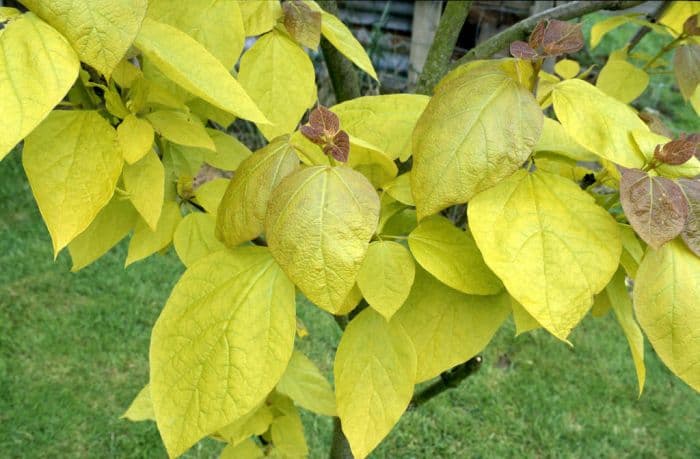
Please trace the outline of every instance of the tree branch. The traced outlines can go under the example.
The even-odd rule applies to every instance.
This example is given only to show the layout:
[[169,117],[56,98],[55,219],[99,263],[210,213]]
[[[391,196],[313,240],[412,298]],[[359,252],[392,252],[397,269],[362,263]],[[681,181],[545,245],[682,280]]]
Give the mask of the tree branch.
[[436,84],[444,75],[448,71],[452,53],[462,28],[470,9],[472,1],[453,0],[449,0],[440,20],[434,39],[432,43],[425,63],[418,82],[416,86],[415,93],[429,95]]
[[450,389],[458,387],[460,383],[480,369],[483,358],[480,356],[476,356],[466,362],[455,367],[445,372],[441,373],[440,380],[432,384],[413,396],[408,408],[409,410],[413,410],[419,407],[433,398]]
[[[352,63],[347,59],[329,42],[325,38],[321,38],[321,48],[336,98],[337,103],[356,98],[360,96],[360,88],[359,77]],[[337,16],[338,10],[336,0],[319,0],[318,4],[328,12]]]
[[513,25],[476,46],[453,64],[453,68],[473,60],[488,58],[499,51],[507,47],[512,41],[525,40],[534,27],[542,20],[550,19],[567,20],[585,15],[600,10],[623,10],[639,5],[643,1],[616,1],[574,1],[546,10],[541,13],[531,16]]
[[[645,35],[649,33],[652,29],[648,27],[644,26],[641,27],[630,41],[628,48],[628,52],[632,51]],[[661,1],[654,12],[650,16],[649,21],[656,22],[670,5],[672,3],[669,1]]]
[[353,455],[347,439],[342,431],[340,419],[336,416],[333,420],[333,431],[331,449],[329,457],[332,459],[354,459]]

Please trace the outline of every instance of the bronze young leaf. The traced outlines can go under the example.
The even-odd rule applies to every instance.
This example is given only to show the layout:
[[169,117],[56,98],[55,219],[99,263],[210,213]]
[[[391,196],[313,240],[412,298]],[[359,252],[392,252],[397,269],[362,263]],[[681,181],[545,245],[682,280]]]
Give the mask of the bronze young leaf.
[[309,114],[309,124],[302,126],[300,130],[305,137],[322,147],[325,154],[332,156],[335,159],[342,162],[347,162],[350,148],[349,135],[344,131],[340,130],[340,122],[338,116],[323,106],[319,106]]
[[690,250],[696,255],[700,257],[700,180],[679,179],[678,183],[688,202],[689,206],[689,210],[686,224],[681,234],[682,239]]
[[688,203],[679,186],[673,181],[667,178],[651,176],[642,170],[621,168],[620,199],[625,214],[630,223],[639,236],[652,247],[657,249],[680,234],[685,225],[689,209]]
[[321,30],[321,12],[313,10],[300,0],[291,0],[283,3],[284,17],[284,26],[293,38],[302,45],[313,49],[317,49],[320,42]]
[[689,138],[685,135],[681,135],[680,138],[669,142],[662,146],[661,145],[657,145],[654,151],[654,156],[657,160],[670,165],[679,165],[686,162],[698,154],[698,143]]
[[525,59],[529,60],[537,58],[538,54],[536,50],[532,48],[529,44],[523,41],[516,41],[510,44],[510,53],[513,57],[521,59]]
[[542,46],[546,54],[553,56],[576,52],[582,49],[584,44],[583,37],[580,24],[572,24],[564,21],[554,20],[550,20],[547,25],[543,33],[542,42]]

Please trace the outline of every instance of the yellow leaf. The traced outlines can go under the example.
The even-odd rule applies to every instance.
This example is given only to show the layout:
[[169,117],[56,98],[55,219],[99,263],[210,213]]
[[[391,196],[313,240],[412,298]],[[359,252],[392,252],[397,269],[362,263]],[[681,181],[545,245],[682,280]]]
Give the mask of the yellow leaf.
[[313,362],[301,352],[294,351],[288,366],[277,386],[277,391],[290,397],[297,404],[309,410],[322,415],[331,416],[336,416],[335,397],[332,387]]
[[483,350],[510,313],[510,298],[505,292],[496,296],[481,296],[467,295],[447,287],[422,269],[418,268],[411,293],[404,304],[394,317],[390,323],[399,323],[408,334],[415,348],[417,359],[416,383],[426,381],[453,367],[470,359]]
[[575,183],[555,175],[539,171],[532,173],[522,170],[495,187],[479,194],[468,205],[468,219],[473,235],[486,263],[500,278],[511,295],[545,328],[560,339],[565,340],[571,330],[589,310],[593,302],[593,296],[603,290],[617,269],[621,252],[621,242],[617,223],[604,209],[596,205],[592,196],[581,190]]
[[[671,141],[670,138],[657,134],[645,129],[646,130],[635,130],[631,132],[631,138],[636,150],[648,162],[654,158],[654,151],[657,145],[663,145]],[[676,178],[682,177],[693,178],[700,175],[700,160],[696,157],[692,157],[683,164],[677,165],[661,164],[655,168],[656,172],[663,177]]]
[[590,33],[590,48],[596,48],[604,36],[611,31],[631,21],[631,17],[628,15],[615,15],[596,22],[592,27]]
[[206,130],[199,120],[194,119],[185,113],[181,112],[165,110],[160,110],[145,115],[157,133],[169,141],[186,146],[197,147],[212,150],[216,149],[214,142],[208,135]]
[[376,230],[379,214],[379,199],[376,192],[366,178],[357,172],[345,167],[316,166],[303,169],[287,177],[278,185],[270,200],[265,221],[268,244],[271,252],[290,278],[310,300],[323,309],[333,313],[338,311],[355,284],[356,277],[372,236]]
[[263,435],[268,429],[273,420],[274,416],[271,408],[264,402],[249,413],[243,416],[232,423],[218,430],[215,436],[220,438],[232,445],[236,445],[242,442],[249,437],[253,435]]
[[535,153],[544,152],[557,153],[575,161],[584,161],[591,162],[596,161],[596,155],[592,153],[580,145],[569,136],[559,122],[545,116],[542,130],[542,134],[534,149]]
[[516,337],[523,333],[540,328],[541,326],[534,317],[531,316],[524,307],[513,298],[511,296],[511,304],[516,330]]
[[160,216],[164,198],[164,185],[165,173],[163,165],[155,152],[152,150],[140,160],[132,165],[125,165],[123,172],[123,179],[125,188],[133,205],[150,228],[155,231]]
[[596,86],[605,93],[624,103],[629,103],[641,95],[645,90],[649,83],[649,75],[643,70],[626,61],[627,60],[610,60],[604,65],[599,74],[596,82]]
[[171,458],[180,455],[203,437],[247,414],[259,405],[280,379],[292,354],[295,331],[295,288],[263,247],[246,247],[231,251],[221,251],[205,257],[188,269],[175,286],[153,330],[150,349],[150,370],[151,392],[159,431]]
[[229,186],[230,180],[222,178],[217,178],[202,185],[195,190],[195,196],[199,205],[204,208],[205,211],[213,215],[217,214],[219,205],[228,186]]
[[304,428],[300,417],[296,409],[293,415],[285,414],[274,419],[270,428],[270,435],[275,448],[275,451],[279,453],[281,457],[290,458],[303,458],[308,457],[308,447],[304,435]]
[[539,71],[538,78],[536,96],[538,104],[544,109],[549,107],[552,103],[552,97],[551,97],[553,88],[561,81],[557,76],[543,71]]
[[137,218],[137,214],[132,206],[127,200],[115,196],[97,215],[88,228],[75,238],[68,246],[73,263],[71,271],[76,272],[99,258],[126,236],[133,228]]
[[258,127],[268,140],[294,131],[306,110],[313,105],[317,98],[314,67],[306,52],[299,46],[281,33],[273,31],[261,37],[241,58],[239,77],[240,84],[255,101],[272,124],[259,124]]
[[132,114],[126,117],[117,128],[117,136],[122,152],[124,158],[128,164],[133,164],[137,162],[145,156],[150,151],[153,144],[154,132],[152,125],[147,121],[139,118]]
[[575,79],[561,82],[555,86],[552,94],[555,112],[566,133],[577,143],[603,158],[625,167],[641,167],[645,161],[636,151],[630,140],[630,132],[634,130],[649,130],[645,124],[630,107],[608,95],[585,81]]
[[366,309],[350,322],[342,336],[335,357],[334,372],[336,387],[336,404],[343,431],[348,440],[354,456],[359,459],[365,458],[391,430],[406,409],[412,397],[416,372],[416,353],[409,337],[400,325],[393,323],[387,323],[383,317],[371,309]]
[[220,169],[233,171],[237,170],[242,161],[249,157],[252,153],[248,148],[234,137],[222,131],[207,128],[207,132],[215,144],[216,150],[216,155],[209,152],[205,152],[205,159],[207,163]]
[[5,50],[0,59],[0,114],[0,160],[4,158],[18,142],[33,130],[63,98],[75,81],[78,74],[79,60],[64,37],[30,12],[12,20],[3,30],[0,36],[0,47]]
[[240,117],[259,123],[264,123],[268,121],[251,98],[223,65],[198,42],[183,32],[167,24],[163,24],[146,17],[136,40],[136,46],[169,78],[183,88],[213,105]]
[[411,183],[419,220],[452,205],[469,201],[475,194],[494,185],[518,170],[529,156],[540,135],[544,115],[531,93],[503,71],[477,68],[440,86],[420,118],[413,133],[413,168],[411,172]]
[[246,36],[260,35],[271,30],[275,25],[283,13],[279,0],[249,0],[239,3],[243,19]]
[[215,217],[201,212],[193,212],[184,217],[177,227],[173,236],[173,244],[178,255],[183,264],[188,267],[200,259],[211,253],[225,249],[225,246],[215,237],[215,228],[216,222]]
[[375,188],[381,188],[387,183],[395,178],[398,172],[398,169],[394,161],[373,146],[369,148],[361,145],[363,142],[355,138],[350,138],[350,152],[346,165],[356,170],[361,173],[373,184]]
[[644,359],[644,340],[642,332],[634,318],[632,301],[626,287],[624,270],[619,269],[605,290],[618,322],[622,329],[628,342],[634,363],[638,381],[639,391],[640,397],[644,387],[646,373]]
[[421,266],[442,282],[455,289],[468,294],[485,295],[495,294],[503,289],[503,285],[496,275],[488,268],[471,234],[456,227],[447,219],[441,216],[434,216],[422,221],[416,229],[412,231],[408,238],[409,247],[414,256]]
[[418,119],[430,100],[428,96],[409,94],[393,94],[389,95],[367,96],[350,100],[334,106],[330,109],[340,118],[341,128],[353,136],[369,142],[393,160],[399,158],[404,162],[411,154],[411,135]]
[[226,128],[234,122],[236,118],[235,116],[219,108],[214,106],[200,98],[196,98],[186,102],[192,113],[204,120],[208,119],[220,125],[224,128]]
[[591,308],[591,316],[595,318],[600,318],[606,316],[610,310],[612,306],[609,298],[605,290],[596,295],[595,295],[593,304]]
[[370,59],[362,46],[353,35],[351,31],[344,25],[342,21],[335,16],[325,11],[321,11],[322,17],[321,31],[324,37],[342,54],[362,70],[368,74],[374,79],[379,81],[377,75]]
[[666,9],[660,18],[659,23],[669,27],[674,31],[675,35],[679,35],[682,31],[684,22],[692,15],[700,13],[700,3],[693,1],[673,1],[670,6]]
[[251,439],[247,439],[240,443],[235,445],[228,444],[222,451],[218,459],[259,459],[266,456],[260,446]]
[[562,59],[555,64],[554,69],[556,73],[564,79],[571,79],[576,77],[580,70],[580,66],[578,62],[568,59]]
[[389,241],[378,241],[370,244],[365,258],[358,273],[357,283],[363,295],[372,308],[384,316],[389,321],[393,315],[401,306],[408,296],[415,274],[415,266],[413,258],[410,253],[403,245]]
[[114,82],[122,88],[130,88],[134,81],[142,75],[141,70],[134,65],[130,60],[123,58],[112,71],[111,78]]
[[341,305],[334,314],[339,316],[348,314],[356,308],[363,297],[359,287],[355,284],[348,295],[345,299]]
[[149,256],[168,246],[172,240],[175,230],[182,219],[179,207],[174,201],[164,201],[161,213],[156,230],[152,231],[142,219],[137,222],[134,232],[130,242],[125,267],[133,263]]
[[228,69],[233,68],[243,48],[245,37],[243,21],[238,2],[233,1],[213,2],[209,0],[190,0],[178,3],[176,7],[171,0],[149,0],[147,14],[149,18],[171,25],[186,33],[199,42]]
[[384,191],[393,198],[402,203],[413,207],[415,204],[411,190],[410,183],[410,172],[400,175],[384,186]]
[[147,0],[122,0],[117,2],[110,0],[23,0],[24,4],[66,37],[76,51],[81,60],[98,70],[108,78],[134,41],[145,15],[147,7]]
[[123,159],[117,143],[116,132],[109,123],[95,111],[54,111],[26,138],[23,153],[23,164],[40,211],[51,235],[55,255],[73,239],[87,228],[99,212],[110,201],[122,169]]
[[700,115],[700,83],[695,89],[693,93],[690,98],[690,102],[696,113],[696,114]]
[[294,150],[290,145],[287,137],[282,137],[275,140],[242,162],[230,183],[222,199],[217,216],[217,235],[228,247],[234,247],[244,242],[255,238],[263,232],[265,216],[273,191],[283,178],[289,175],[299,168],[299,162]]
[[697,302],[700,297],[700,258],[696,257],[678,238],[662,246],[659,250],[648,249],[638,271],[634,291],[634,308],[638,321],[657,354],[670,370],[697,391],[700,391],[700,317],[700,309]]
[[147,383],[137,395],[125,413],[120,417],[123,419],[127,419],[134,422],[147,420],[151,420],[155,421],[155,414],[153,411],[153,405],[151,399],[149,383],[148,385]]
[[620,263],[626,271],[628,276],[634,279],[636,277],[639,265],[641,262],[644,254],[644,250],[640,242],[631,226],[624,224],[619,224],[621,237],[623,248]]

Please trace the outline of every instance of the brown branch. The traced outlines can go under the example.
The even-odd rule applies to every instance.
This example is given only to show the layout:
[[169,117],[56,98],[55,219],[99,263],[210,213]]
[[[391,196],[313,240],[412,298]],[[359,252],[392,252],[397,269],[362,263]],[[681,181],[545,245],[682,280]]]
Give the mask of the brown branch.
[[452,53],[471,6],[472,1],[450,0],[447,5],[442,15],[433,41],[414,93],[429,95],[439,80],[447,73],[451,59]]
[[[630,41],[628,48],[628,52],[632,51],[642,39],[647,34],[652,30],[650,27],[644,26],[641,27]],[[656,22],[666,10],[670,6],[671,2],[669,1],[661,1],[658,5],[655,11],[650,15],[649,20],[652,22]]]
[[624,10],[639,5],[643,1],[617,1],[574,1],[544,11],[538,14],[529,17],[513,25],[476,46],[453,64],[453,68],[473,60],[489,58],[494,54],[506,48],[514,41],[525,40],[534,27],[542,20],[550,19],[567,20],[575,18],[600,10]]
[[[336,98],[337,103],[360,97],[360,86],[359,77],[352,63],[346,58],[326,39],[322,37],[321,42],[321,48]],[[336,0],[318,0],[318,4],[325,10],[334,15],[338,16],[338,9]]]
[[437,381],[414,395],[407,409],[411,410],[416,409],[433,398],[448,390],[458,387],[465,379],[477,372],[480,368],[483,360],[481,356],[476,356],[466,362],[440,374],[440,380]]

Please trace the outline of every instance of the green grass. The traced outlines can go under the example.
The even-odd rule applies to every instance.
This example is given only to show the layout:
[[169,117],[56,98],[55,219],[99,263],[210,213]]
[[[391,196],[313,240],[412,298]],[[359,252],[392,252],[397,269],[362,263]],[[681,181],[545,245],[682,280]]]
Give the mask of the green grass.
[[[148,378],[147,355],[150,329],[182,269],[173,254],[153,257],[124,271],[125,247],[123,243],[93,265],[77,273],[70,273],[70,258],[64,253],[53,263],[50,242],[22,171],[18,152],[14,152],[0,166],[0,457],[42,458],[47,457],[166,457],[153,423],[132,423],[118,418]],[[550,457],[694,457],[700,456],[700,397],[668,372],[649,349],[647,354],[648,378],[645,394],[638,401],[633,367],[624,337],[611,316],[599,320],[587,319],[572,337],[573,350],[540,331],[515,339],[512,323],[506,324],[486,351],[483,369],[457,389],[441,395],[418,410],[407,414],[373,455],[377,458]],[[333,320],[309,304],[301,303],[298,310],[311,335],[299,344],[329,375],[339,332]],[[326,457],[330,438],[330,419],[303,412],[312,457]],[[194,447],[187,457],[213,457],[222,446],[212,440]]]

